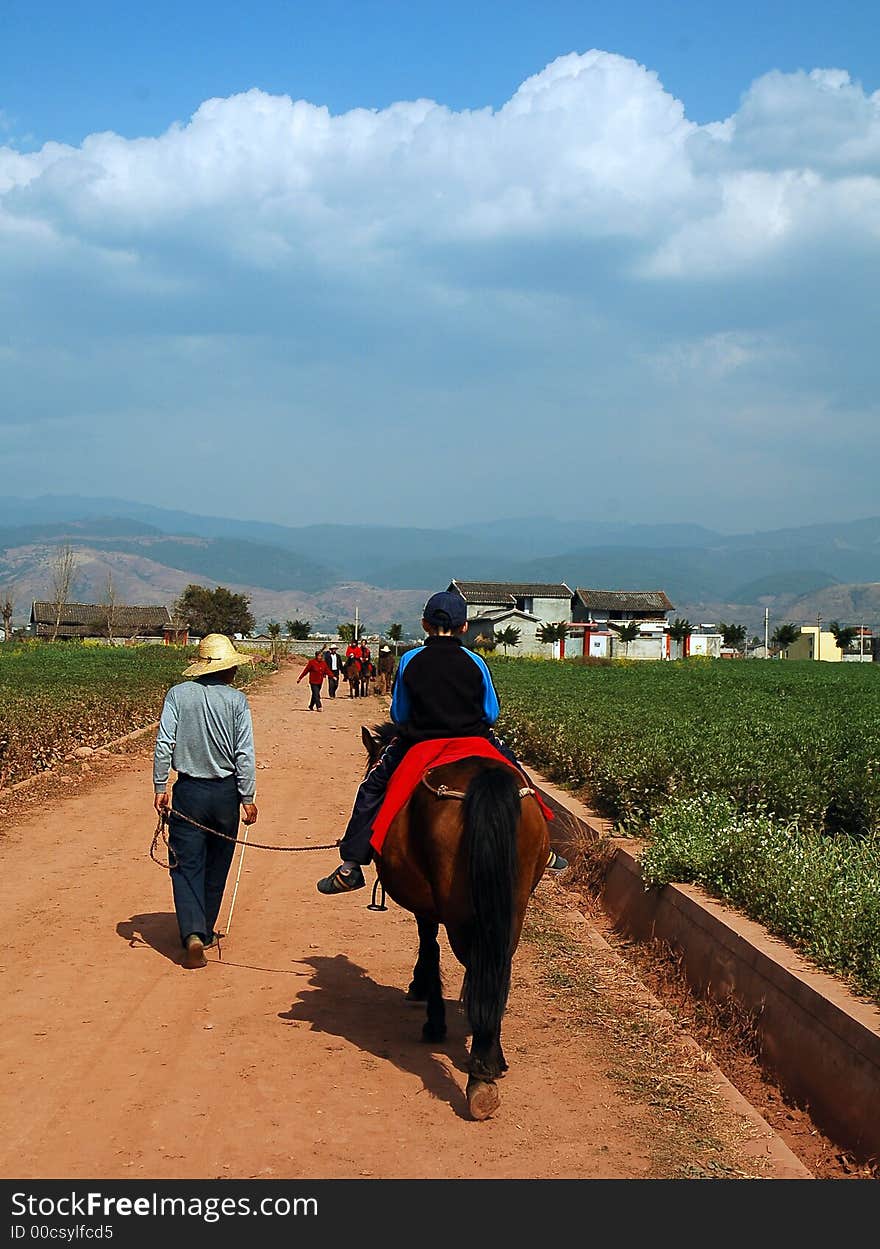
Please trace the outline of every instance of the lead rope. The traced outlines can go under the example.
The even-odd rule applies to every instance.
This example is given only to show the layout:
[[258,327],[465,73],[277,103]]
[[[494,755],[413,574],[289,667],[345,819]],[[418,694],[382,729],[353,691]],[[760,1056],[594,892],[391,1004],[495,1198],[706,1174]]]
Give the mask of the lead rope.
[[[287,846],[248,842],[247,837],[241,838],[233,837],[206,826],[173,808],[160,811],[150,850],[150,858],[164,869],[170,869],[177,866],[176,857],[174,862],[169,861],[174,853],[168,842],[167,827],[169,816],[174,815],[202,831],[213,835],[238,845],[248,844],[255,848],[284,852],[292,852],[333,849],[338,847],[341,839],[329,844],[312,846]],[[163,863],[156,855],[156,847],[161,838],[168,853],[169,862]]]
[[[249,825],[245,825],[244,838],[235,838],[204,825],[172,808],[160,812],[149,853],[151,860],[164,870],[171,870],[177,866],[178,860],[169,842],[168,835],[169,815],[173,815],[203,831],[243,847],[240,857],[229,911],[223,937],[228,936],[241,874],[245,847],[249,844],[254,848],[285,852],[320,850],[338,848],[341,838],[331,844],[316,846],[280,846],[248,842]],[[385,890],[377,875],[368,909],[376,911],[388,911],[385,902]],[[157,855],[157,847],[160,839],[164,845],[167,853],[167,862],[163,862]],[[220,934],[216,934],[215,938],[219,957],[222,961],[222,948],[220,942]],[[381,888],[381,900],[377,903],[377,892]]]

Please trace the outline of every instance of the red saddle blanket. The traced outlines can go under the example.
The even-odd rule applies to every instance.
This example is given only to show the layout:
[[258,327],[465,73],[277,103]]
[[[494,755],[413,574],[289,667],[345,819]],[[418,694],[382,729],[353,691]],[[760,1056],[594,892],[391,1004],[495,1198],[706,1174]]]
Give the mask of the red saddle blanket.
[[[522,779],[524,786],[530,782],[490,741],[481,737],[460,737],[443,739],[432,739],[415,744],[408,750],[390,778],[383,803],[372,825],[371,846],[380,854],[390,824],[405,804],[428,770],[466,758],[483,757],[500,761]],[[551,820],[554,813],[535,790],[535,797],[546,819]]]

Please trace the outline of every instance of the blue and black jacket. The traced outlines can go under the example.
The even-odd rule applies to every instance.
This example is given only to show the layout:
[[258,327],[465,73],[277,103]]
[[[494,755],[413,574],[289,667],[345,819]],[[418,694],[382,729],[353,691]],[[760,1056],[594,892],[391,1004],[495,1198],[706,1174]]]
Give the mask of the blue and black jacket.
[[391,718],[401,729],[401,736],[410,743],[434,738],[469,736],[487,736],[499,713],[498,698],[488,669],[483,659],[464,647],[458,636],[429,636],[422,647],[406,652],[400,660],[392,691]]

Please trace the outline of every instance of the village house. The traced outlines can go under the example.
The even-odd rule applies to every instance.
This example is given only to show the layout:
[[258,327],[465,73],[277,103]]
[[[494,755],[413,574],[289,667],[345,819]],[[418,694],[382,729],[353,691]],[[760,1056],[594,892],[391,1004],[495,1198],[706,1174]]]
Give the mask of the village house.
[[[668,657],[667,615],[675,607],[662,590],[637,591],[600,589],[577,587],[572,597],[570,629],[564,644],[564,657],[585,655],[599,658],[620,655],[636,659],[660,659]],[[632,622],[638,623],[638,635],[629,642],[622,642],[614,626],[626,625]]]
[[62,604],[56,632],[58,603],[33,601],[28,630],[31,635],[44,639],[98,639],[109,642],[148,641],[186,645],[188,641],[187,624],[175,619],[168,607],[160,605],[96,604],[66,603]]
[[798,626],[799,634],[793,643],[779,653],[779,659],[804,660],[828,662],[874,662],[880,659],[878,652],[878,640],[873,635],[872,629],[864,625],[852,626],[855,636],[846,649],[840,649],[833,631],[822,629],[820,623]]
[[570,623],[572,590],[564,583],[471,582],[453,579],[447,587],[448,591],[456,591],[464,598],[467,608],[467,631],[464,636],[465,646],[494,645],[498,634],[511,626],[520,630],[519,642],[512,652],[518,655],[550,655],[550,648],[537,637],[542,624],[563,622]]
[[[684,639],[683,643],[677,644],[670,638],[669,657],[679,657],[700,656],[714,658],[721,658],[723,649],[723,637],[713,624],[701,624],[694,627],[690,635]],[[676,644],[678,648],[674,654]]]

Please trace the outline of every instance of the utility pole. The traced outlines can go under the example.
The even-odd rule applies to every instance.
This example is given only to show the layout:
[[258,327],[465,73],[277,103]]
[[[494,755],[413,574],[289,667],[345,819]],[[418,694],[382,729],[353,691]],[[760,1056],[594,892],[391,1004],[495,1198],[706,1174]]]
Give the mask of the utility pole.
[[765,606],[764,619],[764,635],[765,659],[769,659],[769,607]]
[[821,640],[821,616],[818,612],[816,617],[817,625],[816,650],[815,659],[820,660]]
[[358,641],[359,637],[359,610],[356,604],[355,615],[354,639],[355,645]]

